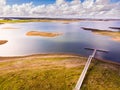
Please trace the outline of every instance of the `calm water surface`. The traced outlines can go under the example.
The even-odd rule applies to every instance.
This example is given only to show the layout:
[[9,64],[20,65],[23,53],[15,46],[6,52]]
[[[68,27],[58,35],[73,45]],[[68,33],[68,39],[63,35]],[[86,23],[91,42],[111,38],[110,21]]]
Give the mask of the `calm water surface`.
[[[42,22],[34,22],[26,23],[8,24],[1,24],[0,27],[0,40],[8,40],[8,43],[4,44],[5,45],[0,45],[0,56],[16,56],[27,55],[43,53],[66,53],[79,54],[87,56],[93,52],[89,51],[88,51],[83,48],[87,47],[101,49],[109,50],[109,53],[97,53],[96,57],[105,59],[117,62],[120,62],[120,42],[118,42],[111,40],[111,38],[107,36],[97,35],[96,35],[90,31],[86,31],[81,28],[81,27],[85,27],[94,28],[111,30],[116,31],[113,29],[109,29],[109,27],[115,27],[115,26],[119,27],[120,25],[120,21],[80,21],[82,22],[77,22],[66,24],[60,23]],[[53,32],[64,33],[60,36],[54,37],[51,38],[47,37],[32,37],[24,35],[29,31],[36,31]],[[16,28],[18,29],[3,29],[6,27],[11,27]]]

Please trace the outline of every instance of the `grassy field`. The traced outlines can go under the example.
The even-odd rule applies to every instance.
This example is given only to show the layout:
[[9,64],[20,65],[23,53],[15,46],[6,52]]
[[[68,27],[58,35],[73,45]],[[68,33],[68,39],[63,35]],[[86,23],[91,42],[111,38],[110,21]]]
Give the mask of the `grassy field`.
[[51,19],[20,19],[18,20],[0,20],[1,25],[2,24],[7,23],[17,23],[30,22],[60,22],[66,24],[70,23],[71,22],[77,22],[81,20],[59,20],[55,19],[57,20]]
[[[60,54],[56,55],[55,54],[53,55],[38,55],[25,57],[11,58],[0,58],[0,90],[73,90],[86,62],[87,58],[75,55],[71,55],[63,54],[65,55]],[[120,90],[120,65],[108,63],[96,60],[93,60],[87,74],[86,79],[85,79],[81,90]]]
[[30,22],[30,20],[0,20],[0,23],[4,24],[5,23],[17,23],[26,22]]

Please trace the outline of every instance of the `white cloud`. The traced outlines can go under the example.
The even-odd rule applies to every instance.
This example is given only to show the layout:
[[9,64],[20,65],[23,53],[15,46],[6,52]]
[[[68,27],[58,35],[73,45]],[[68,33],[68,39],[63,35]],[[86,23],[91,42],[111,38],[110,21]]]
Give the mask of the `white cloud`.
[[96,0],[96,2],[93,1],[95,0],[85,0],[85,1],[81,3],[80,0],[74,0],[70,2],[65,2],[65,0],[56,0],[56,3],[47,5],[42,5],[36,6],[31,3],[27,3],[19,5],[16,4],[11,6],[6,4],[6,0],[0,0],[0,16],[36,16],[40,17],[38,16],[55,17],[83,17],[92,18],[96,17],[101,18],[120,18],[120,2],[116,3],[109,3],[109,0]]
[[89,8],[93,6],[94,2],[94,0],[86,0],[82,3],[84,8]]
[[65,3],[65,1],[63,0],[56,0],[56,5],[60,5]]
[[107,4],[111,1],[108,0],[96,0],[96,4]]
[[6,0],[0,0],[0,6],[3,5],[7,4],[6,3]]
[[77,4],[76,5],[81,3],[81,1],[79,0],[75,0],[71,1],[71,4],[75,4],[73,5]]

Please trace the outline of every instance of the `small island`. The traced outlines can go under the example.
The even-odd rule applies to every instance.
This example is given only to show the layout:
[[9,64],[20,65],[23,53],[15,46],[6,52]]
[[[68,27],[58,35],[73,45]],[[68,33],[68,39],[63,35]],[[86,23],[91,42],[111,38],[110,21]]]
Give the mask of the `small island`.
[[36,36],[49,37],[55,37],[61,35],[60,33],[56,33],[46,32],[34,31],[29,31],[31,32],[27,32],[26,35],[29,36]]
[[4,24],[5,23],[1,23],[0,21],[0,24]]
[[82,29],[86,30],[91,31],[96,34],[107,36],[111,37],[112,40],[120,42],[120,32],[118,31],[114,31],[104,30],[91,28],[82,27]]
[[4,44],[8,42],[7,40],[0,40],[0,45]]
[[120,32],[106,32],[108,31],[99,32],[95,31],[97,32],[93,32],[93,33],[101,35],[103,35],[111,37],[112,40],[120,42]]

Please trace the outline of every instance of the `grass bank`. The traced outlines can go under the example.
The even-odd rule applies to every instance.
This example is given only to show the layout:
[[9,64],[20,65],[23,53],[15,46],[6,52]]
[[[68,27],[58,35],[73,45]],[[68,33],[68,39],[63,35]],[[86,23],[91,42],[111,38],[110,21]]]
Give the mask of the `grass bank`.
[[[81,73],[86,62],[86,60],[87,58],[75,55],[71,55],[63,54],[65,55],[60,54],[56,55],[51,55],[47,54],[49,55],[39,55],[23,57],[9,58],[0,58],[0,90],[73,90],[78,79]],[[115,64],[107,63],[101,61],[95,60],[93,60],[87,74],[86,78],[84,82],[81,90],[108,90],[106,89],[113,90],[118,90],[120,89],[119,85],[120,87],[120,66]]]

